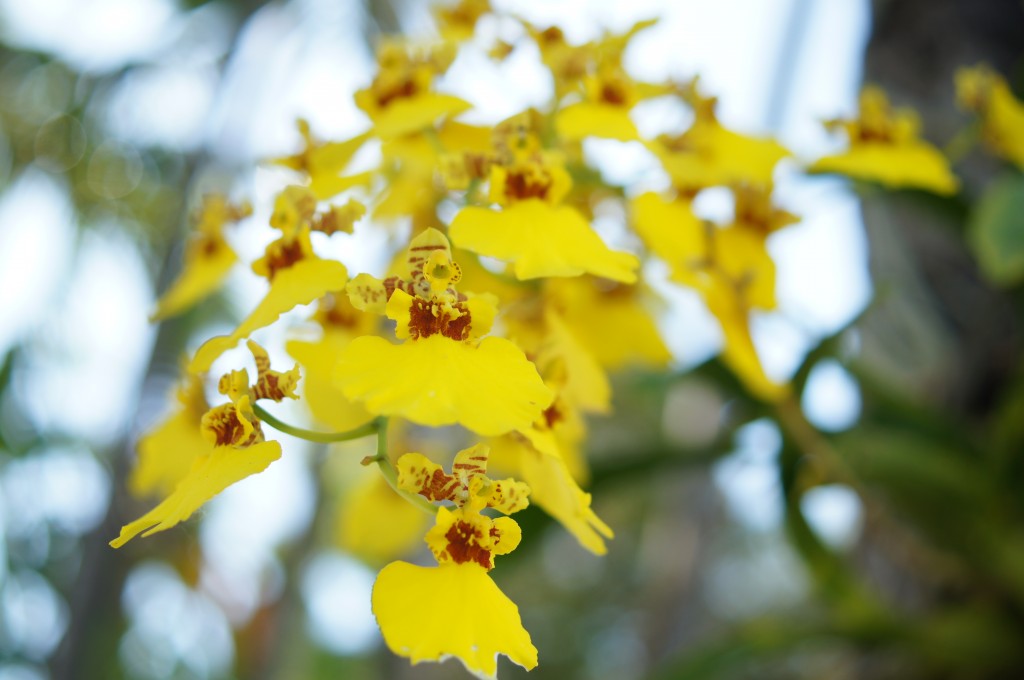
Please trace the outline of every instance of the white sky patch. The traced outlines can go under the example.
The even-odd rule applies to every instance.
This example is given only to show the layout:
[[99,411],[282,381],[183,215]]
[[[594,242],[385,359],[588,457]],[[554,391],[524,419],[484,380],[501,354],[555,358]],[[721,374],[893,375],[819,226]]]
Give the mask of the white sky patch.
[[160,146],[177,150],[192,150],[202,142],[218,79],[215,70],[209,66],[172,66],[137,68],[126,74],[117,84],[111,96],[107,124],[109,134],[126,143],[144,146]]
[[153,58],[178,34],[177,12],[172,0],[35,0],[28,2],[21,0],[0,0],[0,23],[7,43],[15,46],[54,53],[73,65],[86,70],[101,71],[116,69],[128,61]]
[[308,566],[302,578],[302,593],[306,606],[309,630],[314,639],[326,648],[338,654],[353,655],[365,653],[380,645],[381,639],[371,608],[371,592],[375,577],[374,572],[351,558],[335,552],[325,552],[316,556]]
[[34,571],[22,570],[9,574],[0,593],[0,612],[3,618],[4,630],[12,646],[27,658],[42,661],[55,649],[64,633],[68,618],[67,605],[46,578]]
[[86,233],[79,248],[70,282],[61,304],[50,312],[45,337],[29,347],[27,366],[22,380],[27,408],[34,421],[42,428],[81,436],[97,444],[110,444],[123,432],[131,415],[148,355],[153,331],[146,318],[153,302],[147,271],[140,254],[127,237],[112,228],[98,227]]
[[768,532],[779,528],[783,515],[783,502],[781,486],[779,482],[777,458],[781,447],[781,438],[776,425],[770,421],[762,420],[750,423],[737,431],[735,452],[715,463],[712,469],[712,475],[716,485],[723,494],[730,512],[739,523],[751,531]]
[[122,596],[122,605],[130,622],[129,628],[122,640],[119,652],[122,662],[132,677],[151,679],[170,677],[177,666],[188,670],[193,677],[219,677],[226,673],[233,659],[234,649],[230,628],[223,614],[208,596],[188,588],[169,565],[154,561],[140,564],[129,575]]
[[9,461],[4,467],[0,476],[3,492],[2,498],[8,531],[24,535],[28,531],[46,531],[45,524],[50,523],[57,530],[79,535],[93,528],[103,518],[109,498],[110,481],[106,472],[89,451],[82,449],[55,449]]
[[808,378],[801,401],[802,408],[810,421],[820,429],[832,432],[848,429],[856,423],[861,411],[861,397],[858,385],[852,376],[837,361],[827,360],[821,362],[813,368]]
[[[292,438],[281,434],[282,456],[264,471],[231,486],[205,507],[205,516],[200,529],[200,538],[205,558],[213,573],[203,581],[209,588],[209,592],[233,612],[233,619],[244,619],[268,593],[268,576],[272,576],[276,563],[275,552],[282,543],[295,538],[309,523],[316,500],[302,445]],[[277,438],[270,429],[267,437]],[[276,415],[280,409],[272,407]]]
[[29,170],[14,182],[0,197],[0,289],[18,293],[0,296],[0,354],[2,354],[28,330],[39,322],[64,289],[65,276],[72,254],[73,239],[72,210],[63,187],[41,172]]
[[864,516],[863,504],[856,492],[844,485],[834,484],[816,487],[805,493],[801,500],[801,510],[811,528],[827,544],[835,549],[846,550],[852,548],[858,539],[863,528]]
[[798,323],[811,336],[822,336],[834,333],[851,320],[869,301],[872,289],[867,263],[868,251],[858,200],[844,184],[825,178],[802,178],[789,182],[779,189],[780,198],[789,209],[801,217],[800,222],[781,230],[769,239],[769,251],[777,263],[776,290],[780,308],[794,323]]

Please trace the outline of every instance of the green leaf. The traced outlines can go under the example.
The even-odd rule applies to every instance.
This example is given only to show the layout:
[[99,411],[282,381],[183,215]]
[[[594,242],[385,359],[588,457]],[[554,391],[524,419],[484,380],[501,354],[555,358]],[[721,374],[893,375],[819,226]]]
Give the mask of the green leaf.
[[971,215],[968,236],[970,244],[985,275],[996,285],[1009,286],[1024,282],[1024,176],[1014,173],[1005,175],[990,186],[980,200]]

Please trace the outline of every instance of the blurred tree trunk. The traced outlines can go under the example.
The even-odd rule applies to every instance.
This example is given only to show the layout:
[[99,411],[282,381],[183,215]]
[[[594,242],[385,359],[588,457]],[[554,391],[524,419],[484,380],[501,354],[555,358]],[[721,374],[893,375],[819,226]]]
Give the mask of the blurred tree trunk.
[[[961,196],[942,200],[916,193],[870,195],[862,203],[869,238],[872,276],[877,288],[878,302],[865,320],[864,359],[872,371],[885,376],[897,387],[971,420],[986,412],[1016,367],[1022,340],[1009,297],[994,292],[981,278],[972,259],[963,247],[963,233],[969,208],[991,180],[998,165],[986,153],[975,151],[955,167],[964,184]],[[1024,49],[1024,4],[1017,0],[873,0],[873,32],[865,57],[864,82],[881,85],[894,98],[893,104],[912,107],[920,114],[924,136],[941,148],[970,123],[970,116],[956,108],[954,78],[957,68],[985,62],[1012,81]]]

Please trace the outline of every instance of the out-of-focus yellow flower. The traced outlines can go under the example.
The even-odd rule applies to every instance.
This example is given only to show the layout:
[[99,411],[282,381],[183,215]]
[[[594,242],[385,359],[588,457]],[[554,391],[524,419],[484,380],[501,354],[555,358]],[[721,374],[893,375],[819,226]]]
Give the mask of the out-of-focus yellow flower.
[[565,527],[579,542],[583,547],[595,554],[602,555],[608,551],[604,540],[614,537],[610,527],[598,517],[591,507],[591,496],[580,488],[565,461],[560,455],[541,452],[521,434],[511,434],[490,441],[493,458],[515,472],[531,489],[531,502],[541,508]]
[[264,256],[253,264],[253,269],[270,280],[270,289],[265,297],[231,334],[212,338],[200,347],[189,365],[189,370],[194,373],[206,372],[219,356],[255,331],[276,321],[280,315],[301,304],[309,304],[330,292],[343,290],[347,279],[347,270],[342,263],[317,257],[313,251],[310,240],[310,225],[301,218],[296,228],[289,223],[282,237],[268,245]]
[[733,225],[738,228],[756,233],[765,237],[783,228],[799,221],[799,217],[776,206],[772,199],[773,186],[769,184],[742,183],[731,187],[735,199]]
[[355,337],[374,332],[378,322],[377,317],[360,311],[354,308],[346,295],[329,293],[321,299],[313,318],[323,329],[322,337],[317,341],[289,340],[286,345],[286,351],[302,365],[305,376],[303,398],[315,420],[336,431],[348,431],[368,422],[374,417],[362,405],[348,400],[334,382],[333,374],[338,355]]
[[294,389],[299,378],[298,366],[284,373],[270,369],[269,357],[262,347],[251,341],[248,346],[254,357],[257,368],[257,381],[250,385],[247,371],[232,371],[221,378],[219,385],[220,392],[230,397],[230,402],[210,409],[202,417],[200,427],[201,435],[208,445],[197,451],[187,474],[181,478],[168,497],[151,511],[123,527],[118,537],[109,543],[117,549],[142,532],[144,536],[168,529],[187,519],[201,506],[232,484],[263,470],[280,457],[281,445],[274,441],[265,441],[260,422],[253,411],[252,403],[259,399],[281,400],[295,397]]
[[724,346],[721,357],[725,363],[742,382],[750,393],[758,398],[767,402],[776,402],[786,397],[790,392],[788,384],[781,384],[771,379],[765,372],[752,339],[750,328],[750,310],[740,295],[729,281],[721,281],[715,285],[707,286],[702,293],[709,310],[720,322],[724,338]]
[[675,269],[684,270],[700,267],[706,260],[708,253],[706,227],[693,212],[691,202],[687,196],[667,198],[651,191],[634,198],[631,205],[633,227],[651,252]]
[[[765,225],[751,222],[755,215],[740,211],[732,224],[721,228],[709,222],[702,223],[691,211],[689,200],[685,198],[666,199],[650,193],[634,199],[633,212],[636,230],[655,254],[664,259],[671,268],[671,279],[699,291],[708,308],[721,324],[724,340],[722,358],[754,395],[771,402],[788,394],[788,388],[771,380],[764,372],[750,334],[750,311],[754,308],[769,310],[775,308],[775,267],[765,245]],[[774,220],[789,219],[779,215]],[[775,223],[769,218],[769,227]]]
[[671,355],[662,339],[650,310],[645,307],[643,298],[654,296],[642,284],[628,285],[592,277],[550,280],[545,288],[547,297],[573,335],[604,368],[613,371],[629,366],[663,367],[670,361]]
[[224,279],[237,260],[237,256],[223,237],[223,230],[226,224],[238,221],[250,215],[252,210],[248,203],[237,205],[230,204],[223,195],[213,194],[204,197],[201,207],[195,219],[197,229],[186,246],[182,271],[158,301],[156,309],[151,316],[151,321],[158,321],[180,314],[219,289]]
[[270,160],[275,164],[284,166],[301,173],[309,179],[309,189],[321,200],[329,198],[352,186],[362,182],[364,178],[358,176],[342,177],[341,175],[353,157],[370,137],[370,133],[363,133],[345,141],[337,142],[321,142],[314,137],[306,120],[298,119],[297,126],[303,141],[303,149],[296,154]]
[[434,18],[438,25],[438,29],[443,39],[457,43],[465,42],[473,37],[477,22],[484,15],[490,12],[491,8],[489,0],[460,0],[452,5],[438,5],[433,10]]
[[379,337],[366,336],[354,339],[341,353],[334,377],[347,398],[363,402],[370,412],[381,415],[397,415],[417,423],[433,426],[459,423],[483,435],[495,435],[528,426],[550,402],[551,395],[522,351],[506,339],[491,337],[479,339],[489,332],[495,312],[494,304],[488,297],[464,297],[451,286],[462,275],[451,258],[450,246],[443,234],[430,228],[411,242],[408,252],[408,278],[392,277],[381,282],[365,275],[357,276],[348,288],[356,308],[383,311],[397,323],[396,336],[405,342],[395,345]]
[[447,43],[418,51],[399,41],[392,40],[383,42],[378,52],[379,71],[369,87],[355,93],[355,102],[373,122],[373,134],[383,140],[432,128],[438,119],[457,115],[472,107],[469,103],[457,97],[430,91],[434,78],[446,71],[454,57],[454,47]]
[[629,141],[638,139],[638,132],[629,115],[630,110],[640,98],[637,86],[621,67],[606,67],[584,79],[584,99],[563,109],[557,114],[556,129],[560,137],[567,140],[579,140],[590,136]]
[[891,188],[916,188],[947,195],[955,193],[960,184],[952,173],[947,160],[937,148],[919,138],[920,121],[916,113],[908,109],[891,110],[888,99],[883,91],[876,87],[865,87],[861,93],[858,119],[841,119],[826,121],[827,127],[844,129],[849,141],[849,149],[843,153],[820,158],[808,169],[812,172],[834,172],[858,179],[876,182]]
[[128,480],[128,488],[135,497],[151,495],[168,495],[187,474],[196,458],[209,453],[214,446],[201,435],[200,426],[202,416],[209,408],[203,390],[202,381],[187,372],[177,390],[178,409],[169,417],[140,439],[138,445],[138,460]]
[[454,218],[449,230],[452,240],[461,248],[513,263],[516,277],[522,279],[557,276],[576,276],[586,273],[628,283],[635,281],[638,261],[633,255],[610,250],[576,209],[559,204],[571,187],[571,180],[560,158],[555,154],[541,150],[537,134],[518,116],[496,128],[496,153],[489,168],[490,200],[501,206],[500,210],[472,206],[463,208]]
[[380,565],[409,552],[421,539],[427,528],[429,517],[420,509],[396,493],[379,473],[374,469],[363,475],[346,491],[338,507],[337,542],[340,547],[372,565]]
[[383,162],[381,168],[388,184],[373,211],[374,219],[412,219],[414,234],[436,223],[436,206],[446,193],[436,177],[439,167],[444,173],[446,157],[478,156],[490,150],[490,132],[488,128],[463,124],[456,121],[446,120],[439,125],[435,134],[409,134],[389,140],[382,145]]
[[391,563],[380,572],[373,588],[372,607],[388,647],[396,654],[410,658],[411,662],[440,661],[453,655],[478,677],[496,678],[498,653],[529,670],[537,665],[537,652],[523,626],[516,606],[497,587],[487,573],[494,565],[494,556],[511,553],[519,544],[522,530],[510,517],[489,518],[479,512],[489,506],[503,512],[513,512],[525,506],[526,486],[512,480],[494,481],[486,476],[488,449],[479,445],[458,453],[450,475],[419,454],[407,454],[398,460],[399,486],[430,499],[453,500],[457,509],[438,508],[435,526],[425,538],[440,566],[422,567],[402,562]]
[[715,112],[718,99],[701,95],[698,90],[698,78],[677,87],[679,94],[694,110],[695,117],[690,129],[679,135],[662,135],[647,144],[651,151],[658,157],[674,186],[684,194],[691,195],[702,188],[748,182],[763,184],[771,183],[774,168],[780,160],[790,155],[789,151],[775,140],[751,137],[731,131],[720,123]]
[[1004,78],[986,66],[980,65],[975,67],[959,69],[956,74],[957,97],[960,106],[979,115],[982,122],[982,135],[986,145],[996,153],[1015,164],[1019,169],[1024,169],[1024,104],[1015,98]]

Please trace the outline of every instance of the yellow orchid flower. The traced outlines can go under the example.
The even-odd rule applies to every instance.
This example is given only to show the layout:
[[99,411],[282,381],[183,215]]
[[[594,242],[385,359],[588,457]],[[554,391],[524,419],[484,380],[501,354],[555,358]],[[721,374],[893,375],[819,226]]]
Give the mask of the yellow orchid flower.
[[876,87],[865,87],[861,93],[858,118],[851,120],[838,119],[826,122],[827,127],[844,129],[849,141],[849,148],[846,152],[821,158],[809,168],[809,172],[834,172],[858,179],[876,182],[890,188],[916,188],[946,195],[956,193],[960,183],[952,173],[947,160],[937,148],[919,138],[920,121],[915,112],[908,109],[891,110],[888,99],[883,91]]
[[151,495],[168,495],[187,474],[196,458],[209,453],[214,446],[201,434],[200,425],[203,414],[210,409],[203,391],[202,381],[195,376],[186,373],[181,384],[177,389],[177,400],[180,406],[173,414],[140,439],[138,445],[138,459],[128,479],[129,490],[136,497]]
[[439,32],[444,40],[459,43],[465,42],[473,37],[477,22],[482,16],[491,12],[490,0],[459,0],[456,4],[448,6],[440,5],[433,8],[432,13],[437,23]]
[[479,254],[511,262],[515,276],[521,280],[554,276],[576,276],[586,273],[628,283],[635,281],[639,262],[635,256],[610,250],[575,208],[559,204],[571,187],[571,180],[557,154],[541,151],[536,133],[524,125],[521,115],[496,128],[496,153],[489,170],[490,200],[501,206],[500,210],[472,206],[463,208],[453,220],[448,233],[456,245]]
[[509,336],[534,359],[540,373],[548,379],[557,378],[560,382],[562,392],[577,407],[590,413],[608,413],[611,409],[611,386],[605,371],[563,321],[558,313],[544,305],[527,301],[527,304],[510,307],[505,318]]
[[373,122],[373,134],[383,140],[431,128],[438,119],[457,115],[472,107],[469,103],[455,96],[432,92],[431,86],[435,77],[446,70],[455,56],[452,46],[444,45],[418,51],[398,41],[390,40],[383,43],[378,53],[379,71],[369,87],[355,93],[355,103]]
[[348,431],[369,422],[373,417],[362,405],[348,400],[334,382],[333,373],[337,357],[353,338],[375,331],[378,321],[375,316],[361,312],[354,308],[346,295],[329,293],[321,299],[313,319],[322,327],[323,333],[318,341],[291,340],[286,343],[286,351],[302,365],[305,377],[303,398],[315,420],[336,431]]
[[750,311],[731,282],[720,282],[715,285],[706,286],[702,293],[709,310],[718,319],[725,339],[721,357],[724,362],[754,396],[769,403],[780,401],[789,395],[790,391],[788,384],[781,384],[768,377],[764,370],[752,338],[750,328]]
[[294,390],[299,377],[298,366],[284,373],[271,370],[268,355],[262,347],[251,341],[247,344],[255,359],[258,374],[256,383],[250,385],[247,371],[233,371],[223,376],[219,383],[220,392],[229,396],[231,401],[206,411],[201,420],[201,435],[210,446],[197,451],[188,473],[181,479],[164,501],[138,519],[122,527],[120,535],[109,543],[112,547],[119,548],[140,533],[146,536],[169,529],[186,520],[201,506],[232,484],[264,470],[282,454],[280,444],[274,441],[265,441],[260,422],[252,409],[252,403],[259,399],[281,400],[295,397]]
[[599,70],[596,74],[587,76],[583,82],[585,95],[582,101],[570,105],[558,112],[555,124],[558,135],[563,139],[573,141],[592,136],[627,141],[638,140],[639,134],[629,115],[630,110],[640,98],[637,87],[621,67],[607,67]]
[[777,163],[791,153],[774,139],[752,137],[731,131],[719,122],[716,114],[717,98],[703,96],[698,89],[699,78],[675,87],[677,92],[692,108],[695,116],[692,126],[680,135],[662,135],[646,145],[657,156],[673,184],[682,194],[692,195],[702,188],[748,182],[769,185]]
[[799,217],[776,206],[772,199],[773,186],[769,184],[742,183],[730,187],[735,199],[734,216],[732,224],[736,227],[766,236],[799,221]]
[[388,647],[398,655],[408,657],[413,664],[456,656],[470,672],[480,677],[495,678],[499,653],[528,670],[537,665],[537,652],[521,622],[517,606],[503,594],[487,573],[494,567],[494,556],[511,553],[520,543],[521,532],[517,523],[509,517],[490,518],[479,512],[487,506],[509,513],[525,507],[527,487],[513,480],[493,481],[486,476],[488,449],[479,445],[458,453],[450,476],[420,454],[406,454],[398,460],[398,480],[401,487],[432,499],[452,500],[457,506],[454,510],[438,507],[435,525],[425,538],[439,566],[425,567],[394,561],[381,571],[373,587],[372,607]]
[[244,219],[253,213],[249,203],[231,205],[223,195],[214,194],[205,196],[196,219],[196,231],[186,246],[182,271],[159,300],[149,320],[158,321],[180,314],[219,289],[224,279],[237,261],[237,256],[223,237],[223,229],[226,224]]
[[340,176],[353,157],[370,137],[370,133],[362,133],[348,140],[337,142],[321,142],[312,134],[308,121],[299,118],[296,125],[303,140],[303,149],[296,154],[270,160],[274,164],[284,166],[301,173],[309,179],[309,187],[319,200],[329,199],[355,183],[359,183],[362,178]]
[[299,305],[310,304],[329,292],[342,290],[348,278],[347,270],[342,263],[317,257],[313,251],[310,239],[310,224],[300,220],[298,226],[267,246],[265,255],[253,264],[253,270],[269,279],[270,287],[266,295],[257,306],[231,334],[212,338],[199,347],[189,366],[189,372],[205,373],[219,356],[255,331],[276,321],[280,315]]
[[443,169],[445,156],[479,155],[490,150],[490,132],[488,128],[463,124],[456,121],[447,120],[438,125],[436,135],[410,134],[387,140],[382,146],[383,163],[382,168],[387,184],[379,201],[373,211],[375,220],[411,218],[416,232],[436,221],[436,206],[446,194],[443,187],[435,181],[435,173],[440,165]]
[[986,66],[980,65],[975,67],[958,69],[955,77],[958,101],[962,107],[979,115],[982,122],[982,135],[986,145],[996,153],[1015,164],[1019,169],[1024,169],[1024,103],[1015,98],[1004,78]]
[[724,227],[701,221],[693,214],[687,197],[668,199],[649,192],[634,199],[633,214],[636,230],[655,254],[671,266],[671,280],[693,288],[700,292],[708,308],[721,324],[724,340],[722,359],[755,396],[768,401],[775,401],[788,394],[788,387],[774,382],[764,372],[750,334],[749,320],[751,308],[775,309],[775,267],[765,245],[764,224],[749,222],[756,216],[759,221],[764,215],[747,212],[737,212],[737,221]]
[[367,470],[348,488],[344,490],[337,512],[336,539],[338,546],[369,564],[378,566],[410,552],[421,540],[428,527],[429,517],[420,509],[396,493],[382,476],[374,470]]
[[494,337],[479,339],[489,332],[496,310],[488,297],[466,297],[456,293],[452,285],[462,274],[451,258],[450,244],[441,232],[430,228],[411,242],[407,256],[409,276],[404,279],[395,276],[381,282],[362,274],[348,287],[356,308],[382,311],[397,323],[396,338],[405,341],[397,345],[379,337],[366,336],[354,339],[341,353],[334,377],[347,398],[363,402],[370,412],[380,415],[396,415],[420,424],[438,426],[457,422],[480,434],[494,435],[529,426],[550,402],[551,395],[522,351],[508,340]]
[[572,474],[566,462],[561,456],[542,452],[522,435],[515,434],[489,440],[493,458],[501,461],[529,486],[531,503],[535,504],[555,519],[576,538],[582,547],[597,555],[607,554],[607,547],[605,541],[614,537],[613,530],[591,509],[591,495],[582,490]]
[[[545,294],[572,334],[598,363],[607,370],[614,371],[629,366],[664,367],[672,358],[662,338],[650,310],[645,307],[644,298],[653,299],[654,294],[641,284],[628,285],[585,276],[568,279],[552,279],[546,283]],[[607,329],[617,329],[613,334]]]

